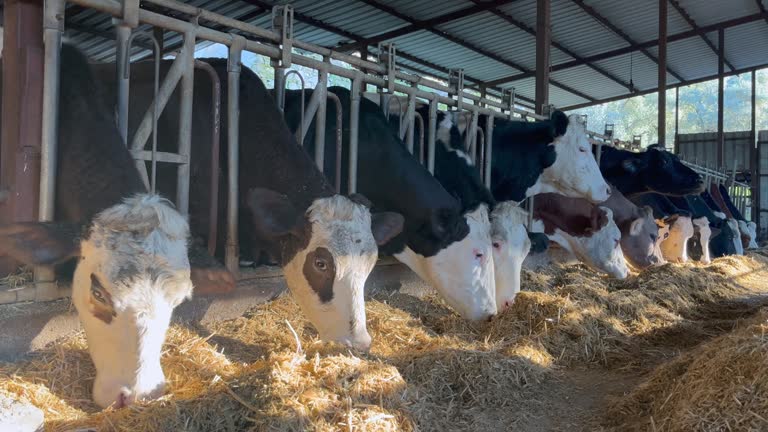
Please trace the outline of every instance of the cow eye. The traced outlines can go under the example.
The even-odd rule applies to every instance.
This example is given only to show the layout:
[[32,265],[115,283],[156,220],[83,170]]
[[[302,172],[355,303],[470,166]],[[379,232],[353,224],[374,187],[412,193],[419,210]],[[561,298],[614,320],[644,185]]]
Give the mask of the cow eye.
[[500,242],[493,242],[492,245],[494,249],[499,249],[501,246]]
[[91,293],[94,298],[98,301],[106,305],[106,301],[103,295],[100,290],[94,287],[91,288]]
[[316,268],[317,269],[321,271],[326,271],[327,269],[327,264],[324,260],[318,259],[316,261],[315,259],[314,265]]
[[588,150],[584,147],[580,147],[579,150],[579,151],[583,153],[587,153]]

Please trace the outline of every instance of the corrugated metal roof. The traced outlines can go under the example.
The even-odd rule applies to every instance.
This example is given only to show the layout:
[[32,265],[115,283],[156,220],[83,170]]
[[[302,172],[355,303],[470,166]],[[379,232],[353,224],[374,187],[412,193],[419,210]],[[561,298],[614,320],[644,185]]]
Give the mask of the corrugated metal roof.
[[[363,40],[469,8],[476,11],[436,25],[437,33],[422,29],[397,36],[389,41],[396,43],[398,51],[424,61],[399,59],[398,64],[405,68],[412,67],[445,79],[445,72],[432,68],[429,64],[445,68],[464,68],[466,74],[482,81],[494,81],[519,75],[523,72],[505,63],[516,64],[527,70],[535,69],[535,37],[513,23],[536,29],[536,0],[520,0],[509,2],[494,9],[479,10],[488,0],[278,0],[191,0],[184,3],[235,18],[247,17],[249,23],[265,28],[270,28],[270,15],[253,4],[292,4],[297,12],[318,22],[319,26],[296,20],[294,36],[304,41],[331,48],[358,40]],[[576,65],[552,73],[552,79],[598,100],[628,95],[628,91],[620,82],[629,82],[631,56],[633,60],[632,76],[637,90],[648,91],[657,87],[657,65],[639,51],[631,55],[625,53],[591,63],[600,71],[574,60],[630,47],[630,43],[588,13],[573,0],[551,0],[552,40],[574,56],[555,47],[551,48],[551,66],[574,63]],[[657,37],[658,1],[583,0],[586,4],[636,42],[654,41]],[[86,10],[67,18],[69,36],[95,60],[113,61],[115,51],[111,18],[95,11]],[[768,25],[761,19],[726,29],[726,58],[738,69],[768,64]],[[697,34],[689,38],[672,42],[668,45],[668,66],[687,80],[697,80],[717,73],[717,55]],[[755,0],[677,0],[698,26],[706,26],[759,13]],[[549,101],[559,107],[591,102],[552,84]],[[535,80],[528,75],[521,79],[497,83],[496,89],[516,87],[521,96],[533,98]],[[691,26],[673,5],[669,5],[668,34],[673,35],[692,30]],[[180,35],[166,31],[164,45],[173,48],[181,41]],[[139,46],[132,51],[132,58],[144,57],[148,52]],[[490,52],[505,62],[497,61],[477,51]],[[717,46],[717,32],[706,35]],[[667,84],[679,82],[668,73]],[[656,57],[657,47],[647,50]],[[441,32],[449,35],[454,41],[442,36]],[[200,48],[210,44],[201,40]],[[387,8],[395,10],[397,14],[386,12]],[[768,8],[768,0],[761,1]]]

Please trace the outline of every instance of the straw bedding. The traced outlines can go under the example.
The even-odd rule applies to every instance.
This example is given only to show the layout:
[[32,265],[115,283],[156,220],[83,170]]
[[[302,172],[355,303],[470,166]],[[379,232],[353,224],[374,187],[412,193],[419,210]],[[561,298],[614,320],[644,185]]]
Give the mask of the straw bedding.
[[768,258],[756,256],[718,259],[711,265],[667,265],[618,281],[603,278],[580,266],[558,267],[542,272],[524,274],[523,289],[512,308],[486,325],[473,325],[462,320],[434,296],[418,298],[398,293],[378,293],[367,304],[368,327],[375,341],[369,354],[354,353],[338,345],[321,343],[289,295],[252,310],[243,317],[205,327],[172,325],[163,356],[163,366],[169,381],[169,394],[155,402],[120,410],[99,410],[91,403],[90,390],[94,374],[83,336],[78,334],[19,363],[0,365],[0,392],[31,402],[45,411],[48,431],[66,431],[93,428],[100,431],[127,430],[509,430],[547,407],[560,369],[575,366],[644,370],[732,327],[732,320],[758,306],[736,301],[759,294]]

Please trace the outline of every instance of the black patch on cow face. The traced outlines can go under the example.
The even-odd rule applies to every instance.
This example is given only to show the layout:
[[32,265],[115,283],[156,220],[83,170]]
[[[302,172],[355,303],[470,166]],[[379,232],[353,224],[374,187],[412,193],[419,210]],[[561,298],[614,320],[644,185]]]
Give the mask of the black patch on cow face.
[[322,303],[328,303],[334,298],[333,285],[336,273],[336,269],[334,259],[331,253],[326,248],[320,247],[307,254],[303,268],[303,273],[313,291],[316,292]]
[[92,273],[90,277],[91,283],[90,295],[89,302],[92,308],[92,314],[98,319],[106,324],[110,324],[117,314],[114,310],[114,306],[111,295],[107,289],[106,290],[95,275]]

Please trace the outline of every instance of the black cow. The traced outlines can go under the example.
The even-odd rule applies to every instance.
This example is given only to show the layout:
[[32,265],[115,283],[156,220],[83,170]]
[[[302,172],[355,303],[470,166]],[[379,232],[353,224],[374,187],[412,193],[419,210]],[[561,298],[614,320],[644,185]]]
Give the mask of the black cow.
[[[364,284],[376,261],[378,245],[388,241],[402,230],[402,217],[393,213],[371,214],[363,196],[344,197],[337,195],[311,158],[296,142],[271,96],[259,78],[249,69],[243,67],[240,79],[239,178],[240,238],[244,248],[266,249],[282,267],[289,287],[300,305],[323,339],[339,341],[362,349],[369,347],[371,339],[366,329],[363,290]],[[190,218],[193,234],[207,239],[210,205],[210,139],[212,126],[210,112],[212,98],[210,78],[205,73],[195,75],[194,91],[190,199]],[[132,64],[129,135],[133,134],[152,99],[153,68],[151,63]],[[219,156],[220,166],[218,221],[218,256],[223,254],[225,233],[228,160],[227,144],[222,143]],[[172,97],[159,121],[159,141],[163,147],[178,140],[179,98]],[[222,84],[222,107],[227,106],[227,61],[222,59],[204,59],[214,68]],[[175,174],[171,170],[158,172],[158,184],[161,190],[175,190]],[[114,75],[110,67],[104,67],[100,75],[103,80],[111,80]],[[222,109],[222,138],[227,136],[227,111]],[[171,62],[163,62],[161,74],[166,74]]]
[[703,191],[705,187],[703,180],[696,172],[686,166],[673,154],[659,147],[654,145],[639,153],[608,147],[603,147],[600,165],[600,169],[606,180],[630,199],[637,195],[649,192],[656,192],[664,195],[683,196],[690,194],[697,194]]

